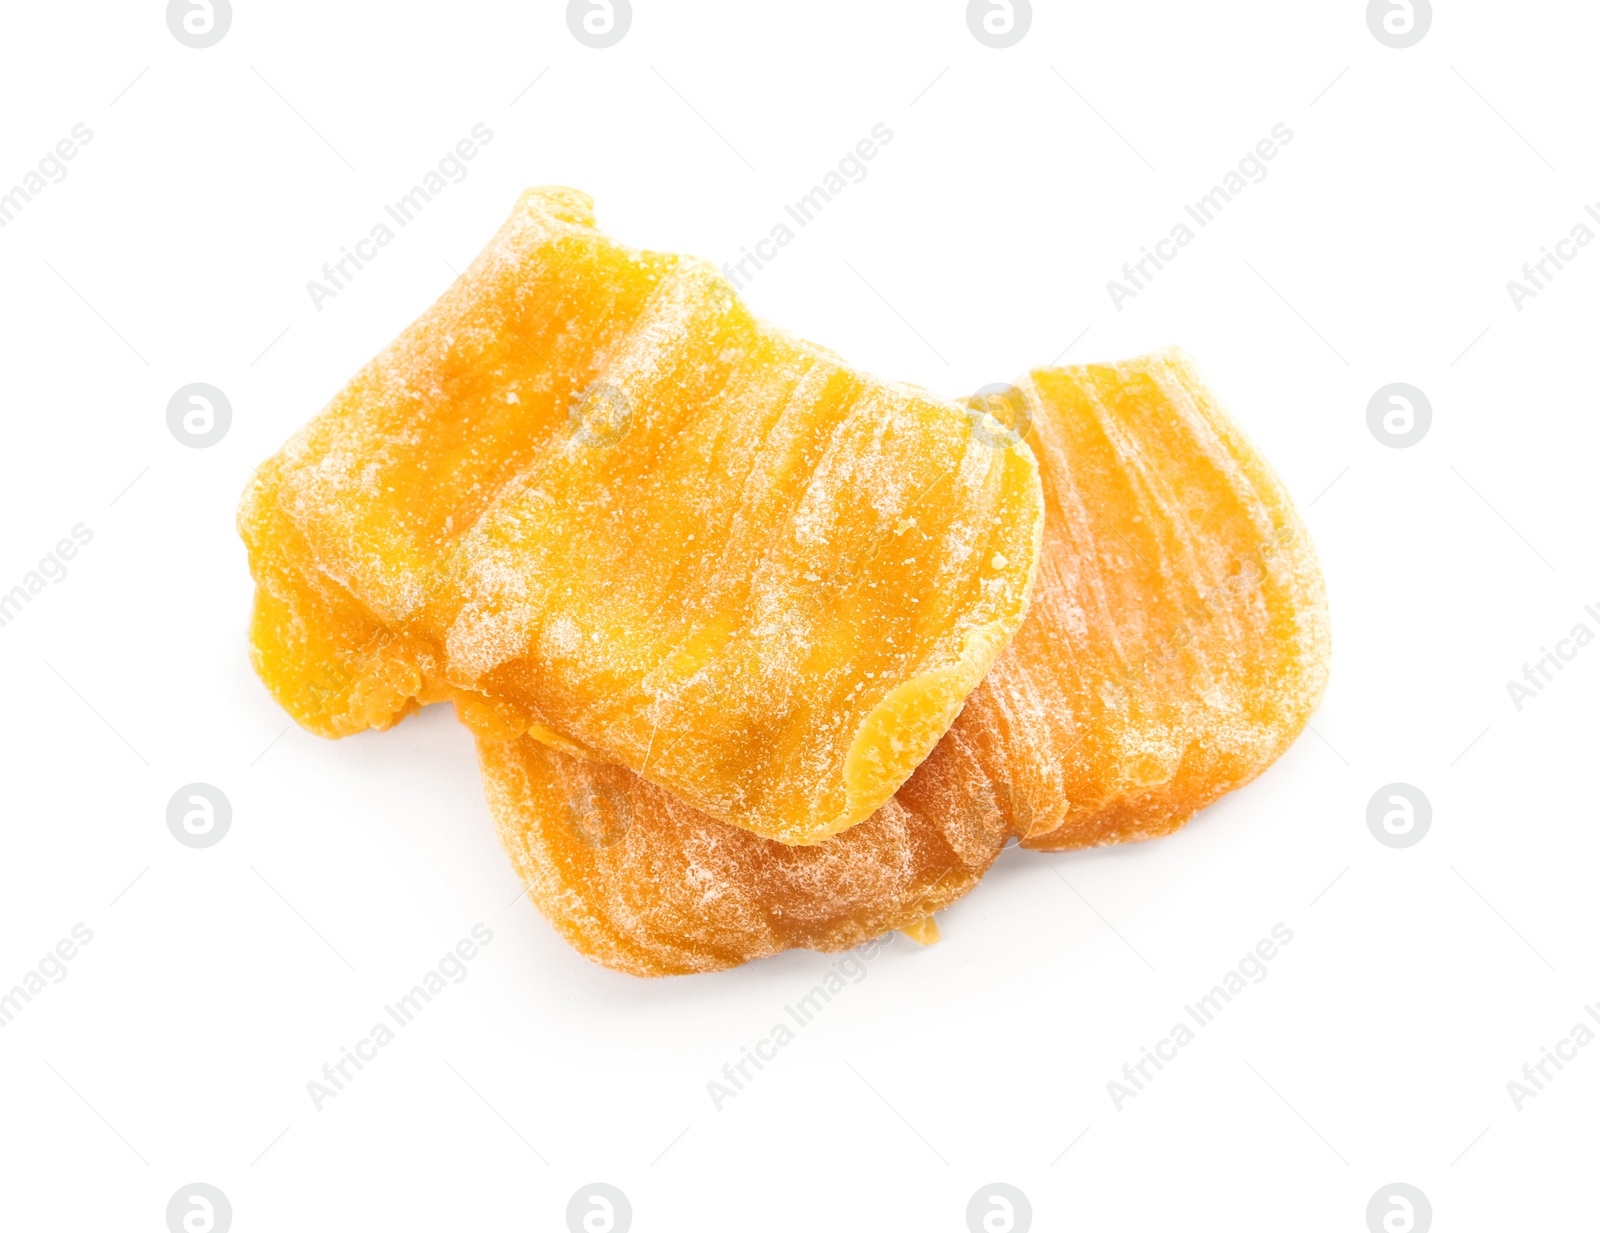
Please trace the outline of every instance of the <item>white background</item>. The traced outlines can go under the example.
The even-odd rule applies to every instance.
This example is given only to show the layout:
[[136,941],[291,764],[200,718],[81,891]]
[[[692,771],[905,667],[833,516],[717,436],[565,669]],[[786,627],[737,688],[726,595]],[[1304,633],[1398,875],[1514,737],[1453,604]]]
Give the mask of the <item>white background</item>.
[[[1571,1228],[1591,1218],[1600,1047],[1587,1048],[1518,1112],[1505,1085],[1600,1001],[1594,886],[1597,645],[1518,713],[1505,684],[1600,602],[1594,542],[1596,247],[1516,311],[1505,284],[1600,202],[1592,68],[1600,15],[1591,4],[1444,3],[1420,45],[1393,51],[1369,34],[1361,1],[1037,5],[1027,38],[1000,52],[970,35],[961,2],[635,2],[632,30],[608,51],[578,44],[558,3],[237,3],[229,35],[207,51],[180,45],[155,0],[6,7],[0,50],[0,192],[81,122],[94,140],[0,235],[0,590],[10,589],[78,522],[94,539],[0,636],[5,805],[0,854],[0,989],[11,986],[80,921],[95,938],[0,1034],[0,1202],[10,1228],[161,1230],[173,1191],[201,1180],[227,1193],[236,1229],[564,1229],[568,1196],[599,1179],[629,1195],[635,1230],[961,1229],[974,1190],[1004,1180],[1027,1193],[1036,1229],[1363,1230],[1373,1192],[1399,1180],[1423,1189],[1438,1230]],[[870,369],[954,396],[1026,370],[1184,344],[1285,479],[1309,523],[1328,578],[1335,638],[1333,681],[1313,729],[1264,777],[1157,844],[1050,857],[1010,849],[925,951],[901,939],[720,1112],[705,1088],[836,960],[802,951],[715,976],[647,982],[601,970],[570,951],[524,898],[490,827],[468,737],[446,708],[337,744],[291,729],[246,662],[249,574],[231,520],[247,474],[464,269],[526,185],[563,182],[593,193],[600,226],[626,243],[734,260],[880,121],[894,140],[745,293],[756,311]],[[478,921],[495,937],[448,992],[318,1113],[305,1086]],[[1280,122],[1295,139],[1149,289],[1116,311],[1104,286]],[[1118,1112],[1105,1086],[1280,921],[1295,940],[1192,1046]],[[480,121],[494,141],[345,291],[315,310],[305,285]],[[166,829],[167,799],[191,780],[216,784],[233,803],[232,831],[213,849],[189,850]],[[1366,828],[1367,799],[1391,780],[1416,784],[1433,803],[1432,831],[1406,851],[1381,846]],[[1368,397],[1393,380],[1427,392],[1434,425],[1415,448],[1387,449],[1366,428]],[[168,397],[196,380],[226,391],[234,423],[215,447],[190,450],[167,431]]]

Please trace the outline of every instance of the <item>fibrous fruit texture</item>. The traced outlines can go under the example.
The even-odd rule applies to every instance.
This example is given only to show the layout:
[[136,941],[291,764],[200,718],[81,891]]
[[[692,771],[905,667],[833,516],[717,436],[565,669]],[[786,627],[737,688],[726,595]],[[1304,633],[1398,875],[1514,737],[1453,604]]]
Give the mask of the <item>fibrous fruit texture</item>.
[[1038,579],[1023,628],[942,741],[895,798],[863,824],[812,847],[787,847],[723,825],[619,767],[600,766],[527,740],[478,740],[486,788],[505,845],[538,906],[579,951],[611,967],[645,976],[717,969],[796,946],[836,950],[896,927],[927,939],[933,914],[975,886],[1010,835],[1029,848],[1058,849],[1152,837],[1173,830],[1205,805],[1260,773],[1292,742],[1317,704],[1326,680],[1329,638],[1322,580],[1309,539],[1279,480],[1178,351],[1117,364],[1041,371],[975,405],[1026,439],[1038,455],[1047,512]]
[[1005,825],[1027,848],[1062,849],[1151,837],[1176,829],[1194,812],[1257,776],[1293,742],[1321,698],[1327,678],[1330,639],[1324,583],[1309,536],[1277,475],[1203,382],[1189,357],[1174,349],[1118,364],[1036,371],[992,405],[1027,437],[1039,460],[1046,496],[1046,532],[1034,602],[1022,629],[931,761],[933,774],[959,751],[986,774]]
[[419,704],[449,698],[480,736],[532,738],[634,772],[710,817],[789,844],[814,844],[873,815],[927,756],[1021,624],[1038,555],[1044,508],[1033,453],[1011,433],[976,432],[967,408],[852,371],[835,356],[753,319],[707,262],[622,248],[595,231],[589,198],[568,189],[531,189],[469,271],[256,474],[239,514],[258,589],[250,639],[257,672],[299,723],[329,737],[392,724]]
[[498,740],[479,737],[479,754],[489,805],[512,863],[541,911],[577,950],[610,968],[645,976],[707,972],[797,947],[843,950],[896,929],[923,930],[922,941],[936,938],[930,917],[974,888],[1005,842],[988,811],[971,813],[919,790],[919,772],[867,821],[813,846],[789,846],[716,821],[624,768],[566,754],[529,738]]

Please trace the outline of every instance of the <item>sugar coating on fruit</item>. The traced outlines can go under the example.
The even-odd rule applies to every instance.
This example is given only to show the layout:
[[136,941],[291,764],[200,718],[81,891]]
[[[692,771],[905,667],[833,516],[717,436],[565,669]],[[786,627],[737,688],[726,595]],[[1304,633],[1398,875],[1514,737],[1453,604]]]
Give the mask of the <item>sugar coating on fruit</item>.
[[975,886],[1003,845],[1000,833],[978,834],[960,814],[914,811],[896,798],[860,825],[813,846],[788,846],[715,821],[626,769],[568,756],[530,739],[494,741],[479,738],[479,752],[489,803],[506,848],[536,905],[578,951],[608,967],[644,977],[714,971],[796,947],[836,952],[899,928],[926,944],[938,939],[931,917]]
[[830,353],[756,321],[706,262],[624,249],[595,232],[588,198],[568,190],[531,190],[470,270],[259,472],[239,519],[261,592],[253,653],[259,672],[298,721],[329,736],[392,723],[420,702],[457,696],[471,725],[494,737],[528,731],[630,768],[716,818],[795,845],[814,842],[871,816],[926,756],[1023,619],[1043,512],[1034,458],[1019,441],[976,437],[962,407],[852,371]]
[[809,848],[783,848],[718,823],[621,770],[560,759],[531,742],[479,742],[483,778],[503,840],[539,907],[579,950],[605,965],[642,975],[711,970],[798,945],[828,950],[895,928],[926,944],[939,936],[931,914],[973,889],[1009,835],[1031,848],[1069,848],[1147,838],[1171,831],[1205,805],[1264,770],[1298,734],[1320,697],[1327,674],[1328,628],[1322,581],[1308,537],[1281,484],[1177,351],[1118,364],[1034,373],[1017,392],[1039,458],[1048,513],[1033,605],[1018,635],[934,751],[890,803],[864,824]]
[[1322,697],[1328,670],[1330,635],[1323,580],[1308,533],[1275,473],[1203,382],[1183,352],[1171,350],[1117,364],[1039,371],[1018,383],[1045,491],[1046,527],[1032,606],[1022,628],[925,768],[924,779],[939,779],[957,746],[998,786],[993,802],[1005,824],[1028,847],[1059,850],[1166,834],[1213,800],[1256,777],[1291,744]]

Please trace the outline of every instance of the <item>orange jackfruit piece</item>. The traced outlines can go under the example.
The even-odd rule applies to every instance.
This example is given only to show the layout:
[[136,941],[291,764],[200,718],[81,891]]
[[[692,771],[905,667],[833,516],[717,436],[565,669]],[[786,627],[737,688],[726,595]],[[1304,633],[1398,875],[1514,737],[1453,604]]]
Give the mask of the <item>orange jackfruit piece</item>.
[[1320,701],[1327,680],[1330,634],[1323,579],[1308,533],[1281,482],[1180,350],[1171,349],[1120,363],[1034,372],[990,408],[1025,436],[1039,460],[1046,501],[1046,530],[1034,600],[1024,626],[930,761],[929,776],[962,780],[970,758],[989,778],[1000,820],[1026,847],[1057,850],[1168,834],[1209,803],[1260,774],[1293,742]]
[[239,514],[259,591],[250,633],[255,666],[267,685],[301,724],[329,737],[393,723],[418,704],[453,697],[465,722],[486,736],[522,734],[631,769],[718,819],[791,844],[813,843],[871,816],[925,758],[1021,623],[1037,557],[1043,510],[1033,455],[1012,435],[973,434],[968,409],[852,371],[833,355],[753,319],[708,262],[622,248],[594,230],[590,199],[569,189],[529,190],[500,232],[457,284],[364,370],[255,477]]
[[1116,364],[1037,372],[982,407],[1025,434],[1038,456],[1048,515],[1033,603],[1022,629],[935,750],[891,802],[866,823],[812,847],[789,848],[722,825],[619,768],[598,766],[527,741],[478,740],[487,795],[505,846],[540,909],[577,949],[607,966],[645,976],[716,970],[794,946],[838,950],[894,928],[937,937],[927,918],[975,886],[1010,834],[1031,848],[1058,849],[1152,837],[1173,830],[1197,810],[1263,771],[1294,740],[1319,700],[1326,680],[1329,635],[1322,580],[1308,536],[1278,479],[1177,351]]
[[795,947],[841,951],[898,928],[932,941],[930,916],[971,891],[1001,850],[1005,835],[990,829],[988,815],[969,817],[918,791],[917,775],[867,821],[815,845],[790,846],[714,820],[624,768],[573,756],[529,738],[498,740],[479,737],[478,746],[488,800],[505,848],[540,911],[578,951],[608,967],[643,977],[715,971]]

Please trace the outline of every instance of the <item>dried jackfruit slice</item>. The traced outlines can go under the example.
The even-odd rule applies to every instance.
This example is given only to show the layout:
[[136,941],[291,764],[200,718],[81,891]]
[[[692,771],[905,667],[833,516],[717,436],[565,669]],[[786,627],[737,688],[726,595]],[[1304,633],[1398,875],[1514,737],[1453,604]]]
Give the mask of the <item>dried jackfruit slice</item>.
[[996,788],[991,797],[1006,828],[1032,849],[1068,849],[1170,833],[1205,805],[1256,777],[1294,741],[1321,699],[1328,673],[1330,635],[1324,583],[1308,533],[1276,474],[1204,383],[1190,358],[1174,349],[1119,363],[1034,372],[993,409],[1024,434],[1039,460],[1048,514],[1035,597],[1024,626],[925,767],[925,778],[966,783],[975,764]]
[[590,200],[572,189],[538,189],[526,193],[489,246],[433,306],[357,374],[326,408],[258,469],[242,500],[238,521],[258,588],[250,635],[253,665],[281,705],[305,728],[329,738],[390,726],[421,702],[451,695],[435,633],[423,618],[443,560],[506,486],[575,429],[571,417],[591,409],[583,397],[678,259],[614,246],[594,231]]
[[578,951],[610,968],[646,977],[714,971],[797,947],[837,952],[901,927],[923,942],[938,937],[930,917],[971,890],[998,854],[1005,837],[917,797],[916,776],[866,822],[812,846],[789,846],[713,820],[624,768],[568,755],[529,738],[500,741],[479,737],[478,748],[488,799],[506,850],[540,910]]
[[[1297,736],[1320,697],[1327,673],[1328,629],[1322,579],[1306,532],[1281,484],[1178,351],[1116,364],[1037,372],[982,408],[1025,435],[1038,452],[1048,516],[1033,603],[1022,629],[934,751],[888,805],[866,823],[809,848],[785,848],[720,824],[622,770],[579,761],[528,741],[478,740],[486,791],[503,841],[537,905],[578,950],[608,966],[643,975],[715,970],[795,946],[837,950],[893,928],[932,941],[932,914],[974,887],[1009,834],[1033,848],[1058,849],[1152,837],[1174,829],[1200,808],[1264,770]],[[996,431],[987,417],[973,431]]]
[[457,284],[368,367],[256,477],[239,519],[260,592],[251,634],[257,670],[297,720],[329,736],[390,724],[419,703],[455,696],[464,720],[486,736],[522,733],[632,769],[718,819],[791,844],[813,843],[872,815],[927,755],[1021,623],[1036,560],[1043,512],[1033,455],[1015,439],[975,439],[964,407],[851,371],[831,354],[754,320],[708,263],[629,251],[595,232],[588,198],[568,190],[529,190],[495,239]]

